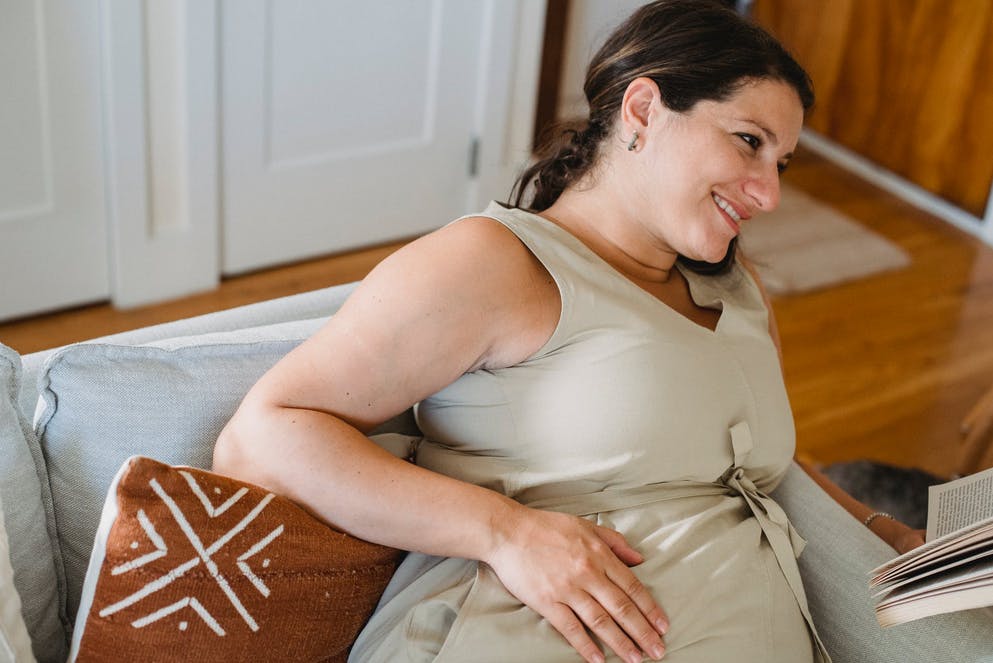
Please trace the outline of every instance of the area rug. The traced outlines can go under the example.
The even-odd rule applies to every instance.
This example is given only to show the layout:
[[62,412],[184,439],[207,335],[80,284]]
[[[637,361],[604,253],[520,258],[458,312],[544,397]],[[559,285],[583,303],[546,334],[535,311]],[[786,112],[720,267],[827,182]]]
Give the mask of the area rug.
[[901,248],[830,207],[796,188],[783,184],[779,209],[743,225],[741,245],[744,254],[756,267],[770,294],[779,295],[807,292],[907,266],[911,261],[909,255]]
[[926,529],[928,491],[929,487],[949,480],[916,468],[907,468],[866,460],[836,463],[822,469],[823,473],[850,495],[873,509],[890,513],[902,522],[916,529]]

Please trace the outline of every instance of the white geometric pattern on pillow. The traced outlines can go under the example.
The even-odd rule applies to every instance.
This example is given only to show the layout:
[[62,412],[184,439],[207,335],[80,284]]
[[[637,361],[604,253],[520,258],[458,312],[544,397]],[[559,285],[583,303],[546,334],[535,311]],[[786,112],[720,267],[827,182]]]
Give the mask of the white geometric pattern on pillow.
[[[153,478],[148,483],[162,501],[182,531],[186,540],[168,541],[160,535],[144,510],[140,509],[132,516],[138,520],[154,550],[113,568],[112,575],[128,573],[168,554],[171,546],[178,547],[188,543],[197,553],[168,572],[150,581],[132,594],[99,609],[99,616],[105,617],[137,604],[175,582],[182,582],[186,573],[201,565],[205,567],[221,591],[251,630],[257,631],[259,626],[236,592],[232,590],[225,577],[237,572],[245,576],[263,597],[269,597],[269,588],[251,569],[250,562],[284,532],[284,524],[279,525],[268,532],[258,532],[258,539],[236,558],[236,569],[226,569],[218,565],[216,553],[226,547],[236,535],[246,530],[275,496],[269,492],[235,525],[211,541],[205,541],[197,530],[197,514],[186,514],[176,499]],[[136,628],[143,628],[188,607],[198,616],[220,637],[227,633],[206,607],[210,602],[206,597],[186,596],[181,600],[137,618],[131,624]],[[207,517],[211,519],[223,514],[248,493],[243,487],[218,507],[214,506],[190,472],[180,471]],[[263,567],[269,567],[270,558],[264,558],[260,562]],[[186,621],[180,621],[179,630],[186,630]],[[130,544],[133,549],[140,548],[139,541]]]

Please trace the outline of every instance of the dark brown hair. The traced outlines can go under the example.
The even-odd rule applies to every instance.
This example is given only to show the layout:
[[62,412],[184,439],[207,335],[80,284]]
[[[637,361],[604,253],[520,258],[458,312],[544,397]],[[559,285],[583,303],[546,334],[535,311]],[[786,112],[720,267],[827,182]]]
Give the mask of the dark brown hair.
[[[618,114],[626,88],[635,78],[648,77],[658,85],[663,103],[672,111],[687,112],[702,100],[725,101],[751,80],[779,80],[795,89],[805,111],[813,105],[814,98],[811,81],[806,73],[778,41],[761,28],[726,6],[712,0],[660,0],[641,7],[614,31],[593,58],[587,71],[584,90],[589,107],[589,116],[584,127],[562,131],[539,149],[539,160],[521,174],[511,192],[513,206],[522,207],[527,189],[534,192],[527,209],[539,212],[551,206],[565,189],[581,180],[597,162],[601,145],[610,134]],[[679,257],[681,263],[700,273],[722,273],[733,263],[736,239],[720,263],[710,263]]]

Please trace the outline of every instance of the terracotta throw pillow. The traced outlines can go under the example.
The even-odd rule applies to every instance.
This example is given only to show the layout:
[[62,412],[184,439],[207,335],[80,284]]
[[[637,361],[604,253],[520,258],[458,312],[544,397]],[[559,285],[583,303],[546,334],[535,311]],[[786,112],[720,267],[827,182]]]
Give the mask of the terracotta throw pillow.
[[344,661],[353,642],[375,606],[403,554],[394,549],[365,542],[325,526],[295,504],[264,489],[203,470],[171,466],[143,457],[133,457],[125,463],[110,489],[86,578],[72,649],[78,661],[134,660],[139,661]]

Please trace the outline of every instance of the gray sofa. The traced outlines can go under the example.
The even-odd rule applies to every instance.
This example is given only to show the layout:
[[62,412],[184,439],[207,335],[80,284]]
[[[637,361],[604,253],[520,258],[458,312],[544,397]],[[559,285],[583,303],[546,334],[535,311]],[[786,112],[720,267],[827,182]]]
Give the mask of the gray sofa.
[[[139,330],[22,357],[3,347],[0,368],[8,389],[0,398],[0,502],[3,506],[13,587],[2,587],[8,610],[19,595],[23,620],[37,661],[64,661],[105,493],[117,470],[128,457],[139,453],[165,462],[209,468],[213,440],[251,384],[280,357],[315,330],[340,306],[355,284],[321,290]],[[894,556],[894,552],[839,507],[794,464],[775,495],[808,543],[800,563],[815,620],[835,662],[993,661],[993,610],[986,609],[936,617],[885,630],[876,624],[866,580],[869,569]],[[383,432],[417,434],[408,412],[382,427]],[[16,641],[19,624],[0,614],[0,625],[9,640]],[[0,646],[0,660],[30,660],[30,656]]]

